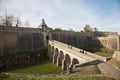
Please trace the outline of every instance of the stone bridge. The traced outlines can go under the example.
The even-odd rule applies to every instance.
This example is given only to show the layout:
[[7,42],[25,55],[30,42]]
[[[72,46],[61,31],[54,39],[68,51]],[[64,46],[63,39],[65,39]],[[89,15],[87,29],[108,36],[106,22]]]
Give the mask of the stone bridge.
[[75,67],[86,64],[87,62],[87,64],[91,62],[93,63],[94,61],[95,65],[97,60],[97,62],[103,60],[101,61],[106,61],[106,58],[96,55],[87,51],[82,51],[84,50],[80,49],[74,47],[60,42],[53,40],[49,40],[48,49],[48,55],[51,61],[52,61],[58,65],[58,66],[62,66],[63,71],[65,69],[66,69],[67,66],[71,67]]

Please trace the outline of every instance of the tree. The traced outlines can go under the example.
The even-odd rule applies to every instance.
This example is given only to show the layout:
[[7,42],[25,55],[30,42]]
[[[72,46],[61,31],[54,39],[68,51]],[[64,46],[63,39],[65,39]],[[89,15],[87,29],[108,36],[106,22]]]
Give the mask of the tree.
[[94,32],[97,32],[98,30],[98,28],[94,27]]
[[15,17],[12,15],[8,15],[6,12],[5,15],[1,16],[0,17],[0,25],[8,26],[12,26],[10,27],[15,26],[17,27],[21,25],[21,21],[20,21],[19,17]]
[[18,16],[15,21],[15,25],[16,27],[21,26],[21,22]]
[[72,29],[67,30],[73,32],[75,31]]
[[94,30],[90,27],[91,26],[87,24],[86,26],[85,24],[84,31],[84,32],[89,33],[93,31]]
[[55,28],[54,30],[59,31],[63,30],[60,28]]
[[29,21],[28,20],[24,22],[26,23],[24,23],[25,27],[29,27],[30,25]]
[[0,20],[1,24],[1,25],[8,26],[13,26],[14,16],[12,15],[7,15],[7,13],[5,13],[5,15],[1,17],[1,22]]

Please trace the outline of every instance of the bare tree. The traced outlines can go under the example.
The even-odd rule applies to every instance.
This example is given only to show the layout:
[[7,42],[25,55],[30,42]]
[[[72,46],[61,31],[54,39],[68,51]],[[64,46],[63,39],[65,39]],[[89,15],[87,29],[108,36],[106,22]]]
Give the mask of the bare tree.
[[8,26],[12,26],[10,27],[15,26],[17,27],[21,25],[21,21],[20,21],[19,17],[15,17],[12,15],[8,15],[6,12],[5,15],[1,16],[0,17],[0,25]]
[[0,20],[1,24],[1,25],[8,26],[13,26],[13,24],[15,17],[12,15],[7,15],[7,13],[4,14],[6,15],[1,17],[1,22]]
[[19,17],[18,16],[15,20],[15,26],[17,27],[21,26],[21,22]]

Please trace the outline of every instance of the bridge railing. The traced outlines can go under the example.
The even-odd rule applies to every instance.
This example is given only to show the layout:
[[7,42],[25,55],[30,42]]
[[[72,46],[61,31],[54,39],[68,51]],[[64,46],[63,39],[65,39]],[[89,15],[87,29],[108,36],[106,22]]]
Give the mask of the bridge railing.
[[[84,50],[84,51],[85,54],[89,56],[97,59],[103,61],[107,61],[107,58],[102,56],[100,56],[90,52]],[[68,45],[54,40],[51,40],[48,42],[52,43],[50,42],[62,45],[66,47],[68,47]],[[72,46],[72,49],[80,53],[80,51],[82,51],[84,49],[80,49]]]

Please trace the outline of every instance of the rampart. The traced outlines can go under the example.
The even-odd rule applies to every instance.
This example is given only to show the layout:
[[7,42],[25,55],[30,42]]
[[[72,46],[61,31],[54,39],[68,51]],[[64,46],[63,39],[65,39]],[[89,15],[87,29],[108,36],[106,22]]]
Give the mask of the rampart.
[[50,30],[52,31],[47,32],[38,28],[34,28],[12,27],[0,26],[0,56],[8,55],[13,53],[17,52],[32,51],[41,49],[47,47],[47,40],[55,40],[66,44],[71,45],[75,47],[83,49],[83,48],[92,46],[96,45],[100,45],[110,49],[113,50],[120,50],[120,36],[115,32],[100,32],[88,33],[80,32],[68,31],[58,30],[60,31],[54,30]]
[[37,28],[30,28],[14,27],[10,27],[0,26],[0,56],[7,55],[17,52],[30,51],[38,50],[43,48],[45,47],[44,42],[44,32]]
[[113,57],[115,59],[119,61],[120,61],[120,51],[115,51]]
[[119,35],[115,32],[110,32],[112,33],[108,32],[105,32],[101,33],[103,32],[89,33],[89,34],[81,32],[64,31],[52,31],[51,34],[51,39],[59,41],[64,43],[67,44],[74,46],[78,48],[81,48],[88,47],[96,45],[103,46],[109,49],[114,50],[118,50],[120,49],[119,45],[120,47],[120,43],[119,39],[120,39]]
[[92,38],[89,38],[93,35],[91,34],[87,34],[78,32],[64,31],[55,31],[51,32],[51,37],[52,35],[51,39],[56,40],[60,42],[74,46],[78,48],[81,48],[88,47],[89,43],[89,40]]

